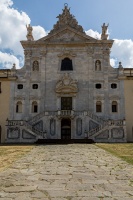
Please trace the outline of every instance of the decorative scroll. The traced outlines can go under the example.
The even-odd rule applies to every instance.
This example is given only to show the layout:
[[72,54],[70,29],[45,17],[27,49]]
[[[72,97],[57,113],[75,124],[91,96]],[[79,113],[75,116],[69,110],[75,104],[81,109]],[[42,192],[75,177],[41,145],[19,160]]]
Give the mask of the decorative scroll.
[[65,94],[72,93],[76,93],[78,92],[77,81],[78,80],[73,80],[69,75],[68,73],[65,73],[61,79],[57,82],[56,87],[56,93],[61,93]]
[[68,24],[71,28],[75,29],[80,32],[84,33],[82,26],[78,25],[78,24],[77,20],[76,20],[74,15],[70,14],[70,7],[69,9],[67,5],[66,4],[63,10],[62,14],[61,14],[58,16],[56,17],[59,19],[55,25],[54,24],[53,30],[50,30],[52,31],[48,34],[56,33],[55,32],[67,26]]

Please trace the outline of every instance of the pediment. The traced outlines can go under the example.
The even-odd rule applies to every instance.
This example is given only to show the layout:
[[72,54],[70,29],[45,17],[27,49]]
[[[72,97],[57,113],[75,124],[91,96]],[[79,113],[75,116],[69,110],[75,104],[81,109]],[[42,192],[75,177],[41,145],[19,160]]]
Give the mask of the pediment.
[[49,35],[38,40],[39,42],[43,41],[41,42],[46,42],[50,43],[55,42],[72,42],[70,43],[77,42],[93,41],[95,41],[97,40],[89,36],[84,33],[82,33],[78,32],[73,29],[69,27],[66,27],[65,29],[55,32],[57,33],[49,34]]

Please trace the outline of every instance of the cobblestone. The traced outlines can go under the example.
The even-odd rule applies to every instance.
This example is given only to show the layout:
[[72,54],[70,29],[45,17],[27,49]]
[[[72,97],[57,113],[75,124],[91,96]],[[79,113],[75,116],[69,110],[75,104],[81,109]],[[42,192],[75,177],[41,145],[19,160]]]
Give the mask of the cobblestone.
[[30,152],[25,156],[17,161],[9,168],[4,171],[0,173],[0,200],[121,200],[133,200],[133,166],[110,154],[99,148],[94,145],[88,144],[73,144],[71,145],[57,145],[37,146]]

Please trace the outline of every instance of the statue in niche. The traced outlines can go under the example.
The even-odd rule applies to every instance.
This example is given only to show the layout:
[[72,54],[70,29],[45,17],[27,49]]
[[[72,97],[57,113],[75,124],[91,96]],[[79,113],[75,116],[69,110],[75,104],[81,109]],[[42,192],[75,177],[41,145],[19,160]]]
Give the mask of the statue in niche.
[[29,23],[28,27],[26,24],[27,32],[27,36],[26,34],[27,40],[32,41],[34,40],[32,33],[33,30],[32,25],[31,27]]
[[97,60],[95,63],[95,70],[97,71],[101,71],[101,64],[100,60]]
[[39,62],[37,60],[33,62],[33,71],[39,71]]

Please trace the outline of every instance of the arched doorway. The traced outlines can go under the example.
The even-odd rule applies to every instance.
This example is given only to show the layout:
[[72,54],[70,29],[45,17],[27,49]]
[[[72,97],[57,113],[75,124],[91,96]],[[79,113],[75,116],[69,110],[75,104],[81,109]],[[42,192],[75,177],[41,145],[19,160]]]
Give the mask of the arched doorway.
[[61,139],[71,139],[71,120],[67,118],[63,119],[61,121]]

